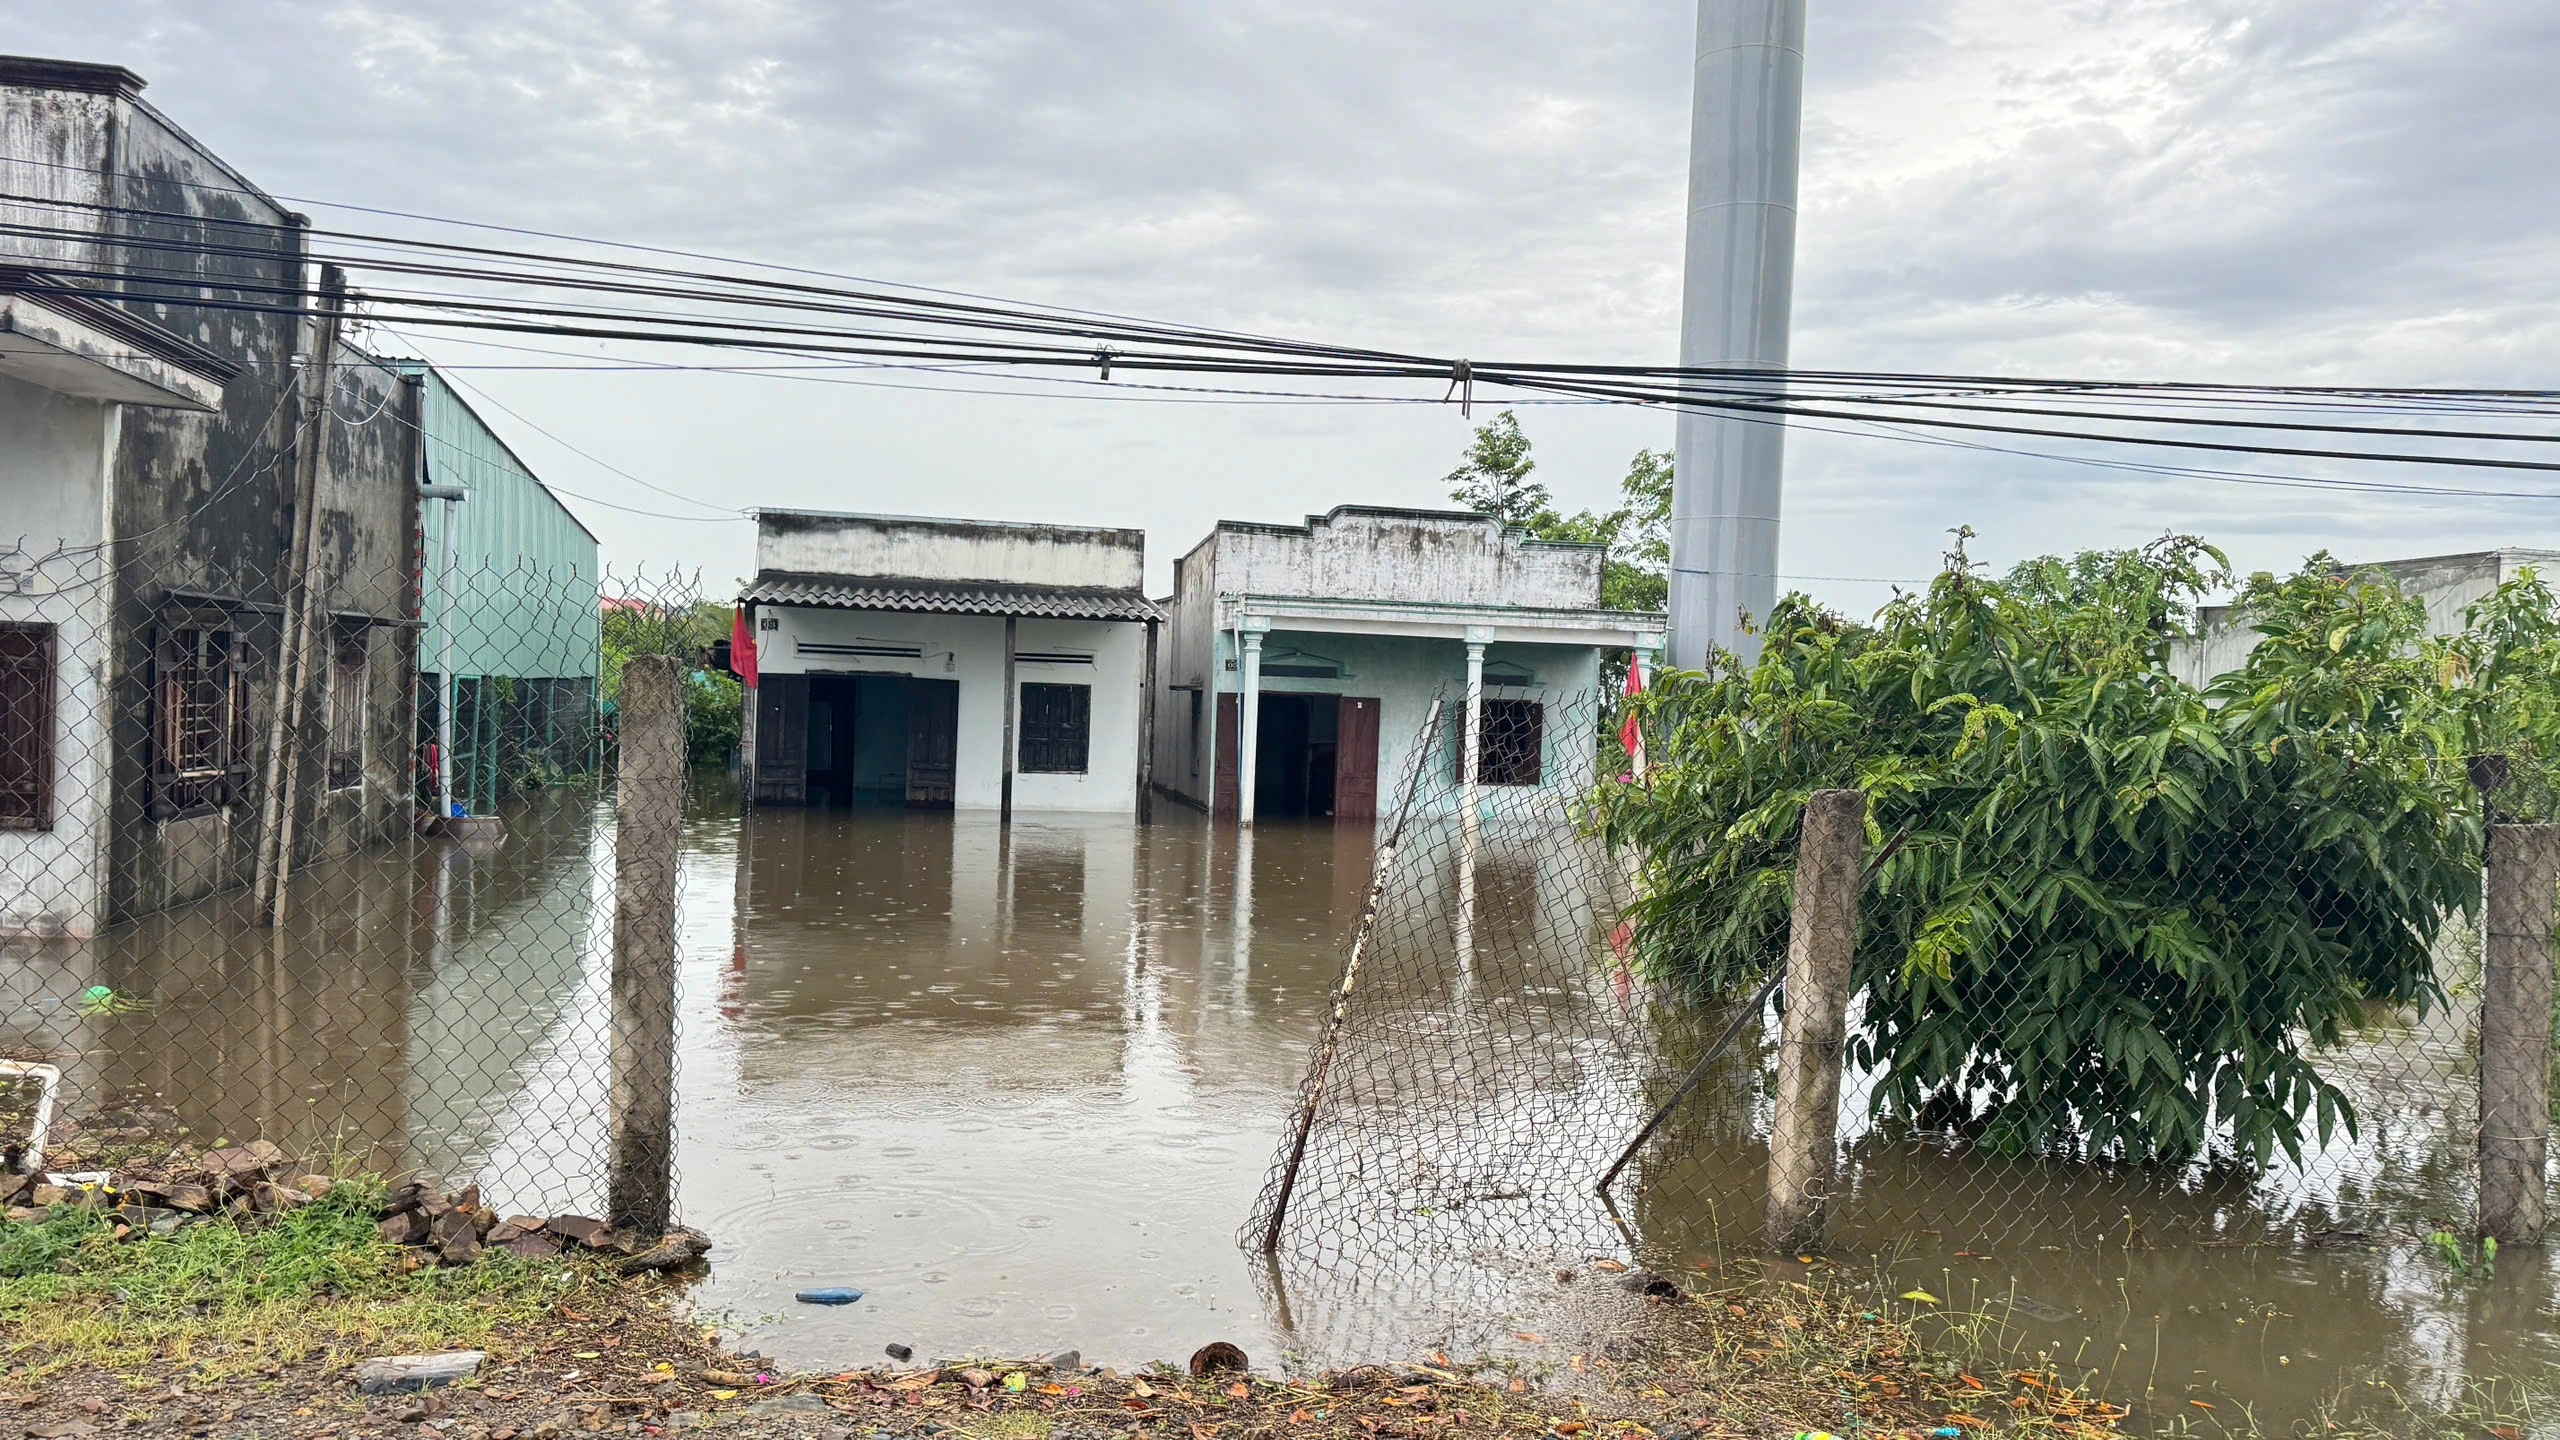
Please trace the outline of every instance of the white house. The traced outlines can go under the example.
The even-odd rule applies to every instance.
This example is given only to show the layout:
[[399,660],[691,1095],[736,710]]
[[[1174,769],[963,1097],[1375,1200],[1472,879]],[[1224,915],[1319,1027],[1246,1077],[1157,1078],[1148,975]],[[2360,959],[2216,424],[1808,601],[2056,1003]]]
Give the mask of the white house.
[[1482,784],[1578,789],[1594,780],[1602,651],[1628,649],[1650,658],[1663,646],[1663,615],[1601,609],[1602,547],[1537,540],[1480,513],[1343,506],[1294,526],[1225,520],[1176,564],[1167,652],[1158,694],[1156,782],[1170,794],[1237,820],[1306,816],[1365,822],[1395,803],[1390,792],[1440,695],[1477,698],[1445,724],[1438,764],[1462,766],[1473,752]]
[[843,807],[871,804],[970,810],[1136,813],[1146,785],[1148,697],[1159,610],[1143,595],[1144,534],[1133,530],[767,509],[758,511],[757,575],[742,597],[755,646],[744,750],[753,805]]
[[[2512,548],[2349,565],[2347,571],[2389,576],[2405,595],[2424,601],[2430,635],[2456,635],[2464,626],[2463,612],[2530,566],[2548,583],[2560,587],[2560,551]],[[2169,666],[2182,680],[2199,687],[2245,664],[2261,638],[2247,613],[2235,604],[2200,607],[2196,636],[2172,643]]]

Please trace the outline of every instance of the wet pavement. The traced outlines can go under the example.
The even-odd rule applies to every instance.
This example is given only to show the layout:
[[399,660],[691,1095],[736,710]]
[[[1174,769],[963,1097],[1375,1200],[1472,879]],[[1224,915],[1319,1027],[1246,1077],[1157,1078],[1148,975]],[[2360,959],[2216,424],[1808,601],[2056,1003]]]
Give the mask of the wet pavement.
[[[1624,1322],[1609,1288],[1556,1282],[1551,1258],[1515,1265],[1490,1244],[1425,1252],[1393,1245],[1270,1266],[1236,1241],[1292,1103],[1369,874],[1368,836],[1330,826],[1264,825],[1249,837],[1176,811],[1159,824],[875,812],[737,812],[734,789],[700,785],[685,830],[678,1175],[681,1214],[718,1241],[699,1300],[767,1353],[800,1365],[870,1363],[893,1341],[924,1355],[1079,1348],[1094,1363],[1135,1363],[1231,1339],[1261,1362],[1333,1363],[1564,1340]],[[452,1177],[487,1176],[501,1206],[541,1211],[597,1206],[611,922],[610,812],[572,790],[519,809],[496,856],[414,845],[306,878],[300,916],[280,943],[214,903],[86,944],[12,942],[0,971],[10,1047],[73,1057],[71,1089],[170,1107],[201,1135],[264,1133]],[[2540,1255],[2510,1250],[2487,1279],[2462,1279],[2424,1246],[2425,1217],[2468,1211],[2460,1013],[2386,1051],[2351,1055],[2370,1123],[2314,1167],[2322,1181],[2128,1175],[1980,1160],[1878,1134],[1855,1135],[1833,1260],[1779,1273],[1931,1295],[1930,1309],[1993,1314],[2012,1353],[2046,1352],[2112,1391],[2202,1427],[2312,1425],[2325,1402],[2400,1393],[2448,1404],[2492,1378],[2560,1394],[2560,1279]],[[1596,1203],[1561,1223],[1573,1246],[1704,1277],[1745,1272],[1764,1053],[1747,1044],[1678,1141],[1690,1159],[1651,1168],[1626,1202],[1631,1248]],[[792,1291],[836,1284],[867,1292],[842,1309],[794,1305]],[[95,1013],[73,1000],[94,983],[133,999],[131,1013]],[[1686,1067],[1678,1039],[1656,1064],[1672,1077]]]

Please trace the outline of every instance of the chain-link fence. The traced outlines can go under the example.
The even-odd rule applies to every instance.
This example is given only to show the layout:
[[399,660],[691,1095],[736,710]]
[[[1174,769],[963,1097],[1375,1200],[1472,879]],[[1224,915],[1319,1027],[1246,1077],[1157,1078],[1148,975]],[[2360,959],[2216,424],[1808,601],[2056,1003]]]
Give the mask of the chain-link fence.
[[[615,1082],[648,1067],[616,1049],[624,1030],[672,1031],[674,994],[617,993],[617,918],[630,908],[616,857],[634,786],[621,784],[628,666],[674,656],[676,682],[651,719],[681,747],[688,724],[714,764],[735,740],[736,689],[707,663],[730,618],[680,575],[595,575],[518,563],[423,575],[416,559],[374,570],[341,565],[325,534],[307,573],[220,572],[157,552],[125,559],[104,548],[0,552],[0,1120],[16,1168],[125,1175],[181,1168],[195,1152],[261,1140],[315,1170],[365,1167],[454,1187],[475,1181],[506,1212],[602,1214],[616,1165],[668,1166],[665,1128],[617,1160]],[[652,792],[656,809],[681,805],[682,759]],[[673,905],[672,815],[661,889]]]
[[[1376,884],[1290,1122],[1242,1239],[1300,1275],[1466,1290],[1496,1315],[1547,1267],[1600,1256],[1682,1270],[1736,1251],[1875,1256],[2242,1246],[2379,1249],[2502,1228],[2498,1205],[2542,1207],[2547,1088],[2515,1080],[2515,1065],[2548,1066],[2553,876],[2542,830],[2494,830],[2514,906],[2487,927],[2524,961],[2484,970],[2477,824],[2443,824],[2437,849],[2458,881],[2433,894],[2410,886],[2383,847],[2399,843],[2272,795],[2244,823],[2184,824],[2174,803],[2130,826],[2021,809],[1991,845],[1918,807],[1812,794],[1714,827],[1737,846],[1707,913],[1694,912],[1697,848],[1640,863],[1636,847],[1605,844],[1607,791],[1649,784],[1620,739],[1624,707],[1594,694],[1483,704],[1473,740],[1484,759],[1470,782],[1464,697],[1444,694],[1382,835]],[[1502,784],[1527,727],[1591,754],[1597,786]],[[1718,974],[1670,973],[1639,933],[1644,924],[1688,924],[1683,943],[1744,958]],[[2490,1035],[2490,1103],[2533,1120],[2483,1144],[2483,1031]],[[2502,1153],[2513,1170],[2508,1200],[2481,1195],[2481,1174]]]

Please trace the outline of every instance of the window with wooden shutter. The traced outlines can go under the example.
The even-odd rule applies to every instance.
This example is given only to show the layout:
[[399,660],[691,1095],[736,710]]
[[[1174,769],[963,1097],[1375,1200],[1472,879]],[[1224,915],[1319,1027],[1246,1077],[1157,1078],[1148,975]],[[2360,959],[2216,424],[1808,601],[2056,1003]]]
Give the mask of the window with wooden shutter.
[[1021,685],[1021,720],[1018,766],[1023,773],[1086,773],[1088,766],[1090,743],[1090,685],[1032,682]]
[[342,627],[335,636],[330,683],[328,782],[332,789],[352,788],[363,781],[369,678],[367,631],[361,626]]
[[52,792],[55,757],[56,630],[51,624],[0,624],[0,829],[50,829],[52,822]]

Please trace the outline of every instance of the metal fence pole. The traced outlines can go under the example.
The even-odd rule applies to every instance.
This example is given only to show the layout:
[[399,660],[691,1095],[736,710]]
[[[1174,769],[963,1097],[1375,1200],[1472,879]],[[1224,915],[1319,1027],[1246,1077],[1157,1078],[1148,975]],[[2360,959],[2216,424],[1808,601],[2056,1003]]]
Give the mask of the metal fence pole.
[[1843,1068],[1846,1018],[1858,924],[1866,809],[1862,791],[1829,789],[1811,795],[1805,808],[1794,887],[1776,1101],[1767,1178],[1767,1237],[1773,1250],[1807,1249],[1821,1244],[1837,1162],[1837,1115]]
[[640,656],[628,660],[622,675],[615,862],[616,874],[611,1048],[612,1154],[607,1216],[616,1228],[649,1236],[664,1232],[672,1216],[676,953],[676,884],[685,770],[683,665],[671,656]]
[[2550,1051],[2556,931],[2560,931],[2560,825],[2492,825],[2489,830],[2484,982],[2480,1028],[2479,1233],[2509,1244],[2539,1245],[2547,1214],[2545,1169],[2550,1120]]

